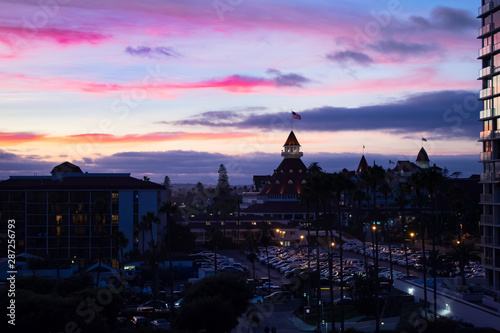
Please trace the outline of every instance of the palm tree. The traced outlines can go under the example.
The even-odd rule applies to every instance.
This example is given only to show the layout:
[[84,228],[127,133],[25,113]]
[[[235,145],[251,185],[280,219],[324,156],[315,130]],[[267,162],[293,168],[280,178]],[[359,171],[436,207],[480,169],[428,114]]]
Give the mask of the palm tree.
[[[425,169],[425,187],[427,190],[431,199],[431,208],[430,206],[431,214],[432,238],[432,251],[436,252],[436,237],[437,213],[437,209],[436,190],[440,187],[443,180],[443,176],[434,169]],[[433,274],[433,294],[434,314],[438,313],[437,312],[437,287],[436,274]],[[434,222],[434,210],[436,213],[436,219]],[[437,264],[437,260],[435,260],[431,263]],[[436,271],[436,267],[433,267],[433,270]],[[432,204],[435,204],[433,209]]]
[[[99,222],[102,228],[104,228],[105,221],[106,219],[106,215],[110,213],[110,206],[109,202],[104,197],[100,196],[95,198],[91,209],[92,213],[96,213],[100,220]],[[97,237],[96,243],[97,242],[99,247],[99,251],[98,268],[96,280],[96,289],[99,283],[102,260],[102,254],[104,245],[103,242],[103,237]]]
[[303,189],[300,195],[300,199],[301,203],[302,204],[306,206],[306,213],[307,235],[307,241],[308,247],[307,245],[308,257],[308,268],[310,268],[310,248],[309,244],[311,239],[310,236],[310,222],[309,220],[310,206],[314,199],[313,191],[309,185],[310,184],[306,184],[306,185]]
[[[401,214],[400,225],[401,229],[403,232],[406,224],[406,220],[405,207],[411,202],[407,198],[411,193],[411,188],[409,184],[405,181],[399,181],[396,186],[395,191],[396,194],[395,199],[396,204],[399,206],[400,214]],[[407,276],[409,276],[408,254],[407,250],[406,239],[406,235],[403,233],[405,255]]]
[[113,233],[110,237],[111,237],[112,243],[115,246],[120,257],[119,259],[120,275],[122,275],[123,271],[123,264],[124,258],[123,249],[127,247],[129,242],[124,233],[121,231],[116,230]]
[[140,221],[137,226],[139,231],[141,232],[142,238],[142,253],[144,253],[145,249],[145,234],[149,229],[148,223],[145,221]]
[[257,239],[255,233],[254,233],[249,230],[249,231],[245,232],[245,243],[244,247],[248,252],[247,256],[247,260],[251,262],[252,264],[252,276],[254,280],[255,278],[255,261],[257,257],[256,253],[258,249],[257,243]]
[[145,225],[146,230],[150,230],[151,239],[149,243],[151,249],[150,262],[153,268],[154,275],[153,284],[153,299],[158,299],[159,285],[159,266],[161,261],[160,254],[158,250],[158,240],[154,236],[153,229],[153,225],[157,225],[160,220],[153,211],[149,211],[144,215],[142,216],[141,223]]
[[431,268],[430,272],[433,277],[437,276],[438,272],[444,272],[448,273],[448,272],[452,271],[454,265],[450,257],[439,252],[439,250],[431,250],[427,259],[422,257],[420,263],[424,260],[426,261],[426,265]]
[[[376,193],[380,186],[384,183],[386,174],[384,169],[380,166],[375,164],[366,170],[367,171],[362,172],[361,176],[364,181],[370,189],[373,196],[372,219],[376,222],[377,218]],[[376,317],[376,332],[379,332],[380,324],[379,306],[378,293],[379,286],[378,275],[378,254],[376,251],[374,256],[375,268],[375,283],[376,305],[375,313]]]
[[[338,233],[340,241],[342,244],[342,217],[341,206],[342,195],[352,190],[355,186],[353,182],[349,179],[342,173],[334,173],[331,178],[331,185],[337,211]],[[340,290],[341,294],[340,297],[342,300],[344,296],[343,279],[343,248],[341,243],[339,248],[340,256],[340,285]],[[343,306],[340,313],[341,317],[341,331],[344,332],[344,315]],[[332,306],[333,306],[333,293],[331,292],[330,294]],[[333,286],[331,286],[331,291],[333,290]],[[332,316],[333,319],[333,313]]]
[[318,165],[320,164],[317,162],[313,162],[309,165],[308,170],[309,174],[312,176],[323,172],[322,167]]
[[36,269],[40,269],[43,265],[43,261],[38,257],[33,256],[35,257],[31,257],[27,258],[26,262],[29,269],[33,270],[32,271],[33,276],[37,275],[36,274]]
[[173,295],[174,293],[173,286],[174,278],[173,273],[172,250],[173,237],[172,230],[172,224],[176,222],[171,218],[169,216],[177,211],[177,206],[172,204],[171,202],[163,202],[159,210],[161,213],[165,213],[166,217],[167,239],[167,246],[169,261],[170,278],[171,296],[171,302],[170,307],[173,312],[175,308],[174,303],[174,299]]
[[[412,174],[409,179],[409,183],[411,186],[414,193],[413,199],[414,199],[418,207],[418,218],[420,225],[419,231],[421,240],[422,250],[422,254],[425,258],[426,253],[425,246],[425,222],[423,216],[423,208],[425,201],[425,197],[424,192],[426,185],[426,178],[424,172],[420,171]],[[425,304],[424,309],[425,319],[427,319],[428,315],[427,285],[427,281],[426,277],[427,269],[426,262],[424,259],[423,264],[423,277],[424,299]]]
[[393,189],[386,179],[386,181],[380,186],[379,190],[380,192],[384,197],[385,203],[385,216],[384,218],[385,222],[384,224],[385,228],[384,232],[386,236],[385,239],[387,241],[389,249],[389,253],[390,273],[391,281],[393,281],[393,266],[392,257],[391,238],[388,223],[389,225],[388,206],[388,198],[389,194],[393,192]]
[[259,243],[263,246],[265,247],[267,262],[266,264],[268,272],[268,276],[269,280],[268,288],[270,291],[270,268],[269,261],[268,246],[271,245],[274,234],[273,233],[272,226],[270,223],[266,222],[261,222],[260,226],[259,239]]
[[468,241],[464,241],[453,245],[448,253],[449,257],[453,260],[458,262],[458,266],[460,270],[460,273],[462,280],[461,282],[462,286],[466,286],[465,267],[468,265],[469,261],[478,261],[481,259],[480,254],[475,248],[475,244]]
[[222,244],[222,243],[224,236],[222,232],[217,228],[214,226],[209,226],[207,229],[208,238],[209,240],[209,244],[213,247],[215,256],[214,259],[214,274],[217,275],[218,270],[217,253],[219,248]]
[[[317,286],[316,290],[317,294],[317,299],[321,300],[320,278],[319,271],[320,273],[320,253],[319,249],[320,245],[319,240],[319,233],[321,220],[319,212],[320,210],[320,204],[322,204],[324,213],[321,217],[325,218],[327,198],[330,196],[331,192],[328,183],[329,176],[321,171],[310,176],[305,187],[310,194],[310,198],[315,204],[316,250],[316,258]],[[321,318],[321,314],[318,310],[317,319],[317,330],[320,331]]]

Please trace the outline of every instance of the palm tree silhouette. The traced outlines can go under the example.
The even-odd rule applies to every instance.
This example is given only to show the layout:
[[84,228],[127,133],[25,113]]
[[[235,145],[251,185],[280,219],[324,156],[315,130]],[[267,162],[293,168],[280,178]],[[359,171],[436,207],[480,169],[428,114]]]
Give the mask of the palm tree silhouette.
[[469,261],[478,261],[481,259],[479,251],[476,251],[474,243],[467,241],[463,241],[458,244],[454,244],[451,248],[448,253],[451,259],[458,262],[458,266],[460,270],[461,282],[462,286],[466,286],[465,267],[468,265]]
[[124,259],[123,249],[127,247],[129,242],[125,235],[122,231],[117,230],[113,232],[113,234],[109,237],[111,237],[112,243],[115,247],[117,249],[117,253],[119,253],[119,260],[120,276],[123,273]]

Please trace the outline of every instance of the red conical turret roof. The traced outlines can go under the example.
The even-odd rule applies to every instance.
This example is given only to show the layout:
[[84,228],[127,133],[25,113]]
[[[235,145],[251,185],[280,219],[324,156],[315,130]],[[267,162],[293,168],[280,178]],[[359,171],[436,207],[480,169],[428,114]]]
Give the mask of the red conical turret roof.
[[285,146],[300,146],[300,145],[293,131],[291,131],[288,138],[287,139],[284,145]]

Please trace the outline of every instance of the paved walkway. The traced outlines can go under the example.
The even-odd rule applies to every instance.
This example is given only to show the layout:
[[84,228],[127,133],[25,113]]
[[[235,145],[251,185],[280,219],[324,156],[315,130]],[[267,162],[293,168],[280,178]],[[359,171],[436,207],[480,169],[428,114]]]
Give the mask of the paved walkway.
[[[237,327],[231,333],[263,333],[266,326],[270,328],[275,327],[277,333],[315,332],[316,326],[309,325],[293,314],[299,305],[301,301],[294,301],[282,304],[276,304],[268,303],[253,305],[249,307],[249,311],[241,318],[239,318],[239,323]],[[375,320],[361,321],[365,318],[362,316],[345,321],[345,329],[352,327],[360,331],[367,332],[373,332],[375,329]],[[399,317],[381,319],[381,330],[385,329],[390,330],[395,329],[399,321]],[[322,332],[326,332],[327,326],[329,331],[332,323],[328,323],[328,325],[322,324],[321,327]],[[340,323],[336,323],[336,328],[340,329]]]

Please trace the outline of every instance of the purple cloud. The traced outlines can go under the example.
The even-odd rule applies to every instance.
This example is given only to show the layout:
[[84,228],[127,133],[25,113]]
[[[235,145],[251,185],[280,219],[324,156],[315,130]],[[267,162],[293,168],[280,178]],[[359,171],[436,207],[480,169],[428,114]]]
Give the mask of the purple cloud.
[[[297,110],[302,116],[302,121],[299,125],[301,129],[313,131],[364,131],[373,130],[419,136],[423,132],[433,132],[436,138],[457,138],[476,139],[480,130],[480,124],[476,121],[476,117],[481,107],[478,101],[476,92],[462,91],[438,91],[411,95],[395,102],[354,108],[324,106],[302,110]],[[201,113],[187,119],[165,123],[177,125],[195,125],[213,127],[227,127],[244,129],[277,130],[286,129],[289,122],[289,113],[284,112],[276,113],[252,114],[229,111],[219,111],[217,112]]]
[[436,46],[433,46],[415,43],[407,42],[400,42],[392,40],[386,40],[384,41],[379,41],[373,44],[369,44],[368,47],[379,53],[385,54],[388,53],[395,53],[408,56],[415,55],[424,54],[436,49]]
[[336,62],[344,63],[348,62],[352,62],[357,63],[361,65],[365,65],[369,64],[373,62],[373,59],[369,56],[363,53],[358,52],[354,51],[341,51],[339,52],[338,52],[326,54],[326,58],[331,61]]
[[444,30],[457,33],[470,28],[474,28],[478,26],[477,19],[470,12],[466,10],[441,6],[436,6],[430,13],[430,18],[425,18],[421,16],[411,16],[410,21],[418,28],[426,30],[428,29],[439,30]]
[[274,81],[277,86],[291,86],[302,87],[302,84],[310,82],[310,79],[307,78],[299,74],[293,73],[284,74],[280,71],[275,69],[267,69],[266,73],[274,76]]
[[[224,164],[228,171],[230,185],[251,185],[253,175],[270,175],[282,160],[279,151],[279,146],[276,153],[265,153],[257,152],[253,154],[233,155],[192,151],[136,152],[123,152],[94,159],[90,164],[86,161],[70,161],[74,164],[79,166],[83,172],[96,173],[131,173],[131,176],[140,179],[146,174],[153,182],[161,183],[167,174],[173,183],[189,183],[194,184],[200,181],[204,184],[217,184],[219,164]],[[43,162],[0,151],[0,156],[8,156],[12,163],[7,163],[0,159],[0,179],[6,179],[11,175],[50,175],[50,170],[60,162]],[[305,150],[303,160],[307,167],[311,162],[318,162],[325,172],[337,172],[343,169],[354,170],[360,162],[361,153],[333,153],[329,152],[309,153]],[[440,155],[432,155],[429,150],[431,163],[443,168],[447,167],[451,173],[456,171],[462,172],[464,177],[480,173],[481,166],[477,163],[477,154],[456,156]],[[393,167],[388,161],[408,160],[415,161],[419,149],[409,151],[407,155],[399,155],[365,154],[369,164],[376,163],[386,168]],[[165,163],[165,161],[175,161],[175,163]],[[283,132],[283,141],[287,134]],[[66,159],[61,159],[61,164]]]
[[167,57],[177,57],[182,56],[171,47],[160,46],[160,47],[139,46],[135,48],[128,46],[125,50],[125,52],[134,56],[139,56],[152,58]]

